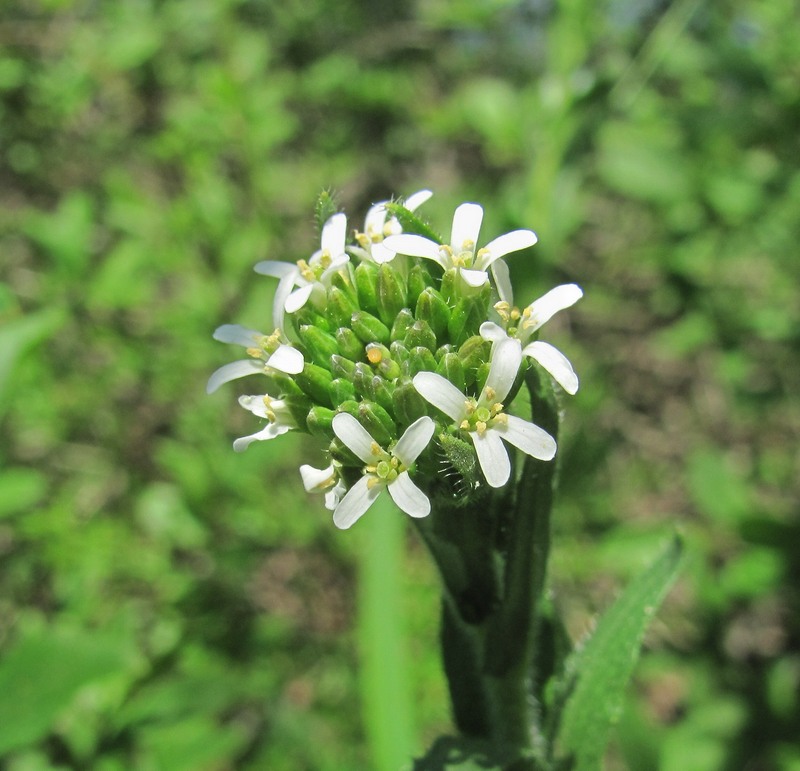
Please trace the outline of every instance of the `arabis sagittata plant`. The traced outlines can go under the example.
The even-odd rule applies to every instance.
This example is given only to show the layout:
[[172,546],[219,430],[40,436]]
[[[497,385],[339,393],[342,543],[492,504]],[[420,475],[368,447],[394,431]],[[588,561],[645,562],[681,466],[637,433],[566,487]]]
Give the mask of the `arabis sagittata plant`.
[[[565,394],[576,394],[579,380],[565,354],[538,337],[547,321],[582,298],[582,290],[572,282],[554,287],[521,309],[515,303],[506,260],[538,242],[533,230],[519,229],[482,241],[483,208],[475,202],[457,206],[446,239],[418,214],[432,194],[423,189],[405,200],[377,202],[354,227],[325,194],[318,201],[319,248],[306,253],[258,262],[255,271],[276,280],[271,329],[266,333],[228,323],[216,329],[215,339],[245,348],[248,357],[222,366],[209,378],[209,393],[232,380],[247,377],[251,392],[239,397],[239,404],[259,421],[253,432],[234,441],[235,451],[297,431],[319,439],[319,455],[298,469],[306,492],[320,494],[338,529],[351,528],[386,493],[415,526],[435,561],[443,582],[442,651],[458,738],[448,740],[465,766],[523,771],[599,770],[612,716],[617,713],[645,624],[674,574],[679,550],[675,546],[628,595],[587,646],[587,655],[565,661],[563,627],[544,598],[560,417]],[[450,748],[438,745],[418,767],[439,769]]]

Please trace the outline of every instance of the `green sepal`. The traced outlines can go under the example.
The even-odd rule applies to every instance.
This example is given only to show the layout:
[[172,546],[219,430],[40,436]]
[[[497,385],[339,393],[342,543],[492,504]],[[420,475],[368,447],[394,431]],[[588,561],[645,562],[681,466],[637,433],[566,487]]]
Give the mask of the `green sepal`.
[[338,405],[345,401],[352,400],[356,398],[356,391],[353,382],[349,379],[339,377],[334,379],[331,383],[329,388],[329,392],[331,404]]
[[460,391],[464,392],[466,387],[466,379],[463,365],[457,353],[447,353],[439,362],[435,371],[457,387]]
[[372,389],[372,381],[374,374],[370,366],[362,362],[358,362],[355,366],[353,380],[353,384],[357,393],[361,398],[370,399],[374,399],[374,393]]
[[475,373],[475,390],[479,393],[483,390],[490,370],[490,362],[483,362],[477,369]]
[[308,412],[305,418],[305,422],[309,431],[312,435],[328,439],[331,439],[333,435],[331,424],[333,418],[336,413],[332,410],[321,406],[314,406]]
[[337,412],[346,412],[354,417],[358,418],[360,403],[356,400],[346,400],[338,405],[335,410]]
[[461,296],[459,289],[461,280],[459,268],[450,268],[444,272],[441,284],[440,291],[444,299],[449,303],[453,305],[457,303]]
[[291,320],[293,327],[298,334],[301,326],[312,326],[317,327],[326,332],[332,333],[335,328],[328,319],[314,310],[312,306],[307,304],[292,314],[287,314]]
[[416,264],[410,269],[407,281],[408,291],[408,296],[411,298],[417,297],[428,287],[434,285],[434,281],[430,273],[423,264]]
[[442,339],[446,335],[451,314],[449,306],[440,293],[433,288],[429,286],[419,295],[415,311],[415,317],[428,323],[438,339]]
[[394,389],[394,385],[378,375],[375,375],[372,380],[372,388],[375,402],[383,408],[390,416],[394,410],[392,396]]
[[358,419],[375,440],[384,448],[393,440],[397,438],[397,428],[394,421],[386,410],[375,402],[367,400],[360,403],[358,411]]
[[387,345],[390,343],[390,331],[388,327],[376,317],[364,311],[360,311],[353,314],[351,318],[351,326],[355,334],[364,344],[372,342],[377,342]]
[[410,380],[406,380],[396,386],[392,395],[394,409],[393,411],[399,423],[404,426],[409,425],[419,418],[423,416],[427,415],[427,402],[414,387]]
[[398,220],[404,232],[423,236],[438,243],[442,243],[442,239],[431,227],[428,223],[406,208],[400,202],[390,202],[385,205],[387,212]]
[[327,311],[328,315],[337,326],[342,327],[348,325],[353,313],[359,310],[358,305],[347,292],[338,287],[334,286],[328,291],[328,302]]
[[346,262],[330,275],[330,285],[339,289],[347,295],[355,305],[358,303],[357,289],[354,283],[354,276],[351,262]]
[[437,340],[434,332],[427,321],[418,319],[407,331],[403,341],[409,349],[421,346],[426,348],[432,353],[437,347]]
[[408,377],[412,377],[421,371],[428,371],[435,372],[436,368],[436,361],[431,351],[427,348],[419,346],[412,349],[408,359],[402,366],[403,374]]
[[378,267],[375,263],[366,261],[359,264],[355,269],[355,282],[359,304],[362,309],[374,314],[378,313],[378,296],[377,291]]
[[446,463],[451,468],[442,473],[452,491],[454,501],[468,503],[469,497],[478,487],[481,480],[481,474],[474,445],[459,436],[442,432],[438,437],[438,442]]
[[392,359],[397,362],[401,363],[407,360],[410,354],[408,349],[400,340],[394,340],[390,346],[390,351]]
[[357,361],[363,359],[364,348],[363,343],[352,329],[348,326],[342,326],[336,330],[335,335],[341,355],[353,361]]
[[459,345],[471,336],[477,335],[480,325],[486,320],[488,303],[490,298],[490,290],[487,284],[486,289],[481,289],[479,293],[473,296],[460,299],[451,314],[448,330],[450,339],[454,344]]
[[272,369],[267,375],[267,385],[265,389],[266,393],[271,394],[277,394],[284,399],[288,396],[297,395],[303,395],[303,391],[297,384],[292,376]]
[[[344,467],[340,470],[344,471],[351,467],[356,467],[363,468],[364,463],[340,440],[335,436],[330,443],[328,450],[329,457]],[[357,413],[353,416],[357,418]]]
[[355,371],[355,363],[349,359],[339,355],[332,355],[330,358],[330,367],[332,375],[337,378],[344,378],[352,381]]
[[397,314],[391,328],[391,337],[392,341],[398,341],[403,339],[407,331],[413,324],[415,319],[409,308],[402,308]]
[[331,356],[339,354],[339,347],[336,338],[332,335],[314,326],[303,325],[298,330],[298,334],[313,362],[319,366],[329,369]]
[[451,344],[447,343],[438,348],[435,352],[434,355],[437,362],[440,362],[444,356],[450,353],[457,353],[458,351],[457,347]]
[[396,318],[397,314],[406,306],[406,286],[399,273],[388,263],[380,264],[378,275],[377,287],[378,297],[378,315],[385,324],[391,326]]
[[326,369],[312,363],[307,362],[302,372],[294,376],[296,384],[317,404],[328,406],[334,406],[330,401],[329,388],[333,378],[330,372]]

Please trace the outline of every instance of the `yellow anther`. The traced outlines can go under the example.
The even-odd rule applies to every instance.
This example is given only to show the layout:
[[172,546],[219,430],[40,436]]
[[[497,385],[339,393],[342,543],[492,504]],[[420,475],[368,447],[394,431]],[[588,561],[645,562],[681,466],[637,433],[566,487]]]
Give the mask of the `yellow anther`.
[[490,407],[492,414],[496,416],[497,414],[502,412],[504,406],[502,403],[498,402],[494,404],[493,404],[491,408]]
[[370,490],[376,486],[376,485],[383,484],[383,480],[376,476],[370,476],[367,481],[367,488]]
[[383,454],[383,450],[377,442],[373,441],[370,448],[371,452],[374,456],[380,456]]
[[486,256],[489,255],[489,251],[487,248],[483,247],[477,251],[476,256],[477,259],[481,259]]
[[477,421],[475,427],[476,430],[479,435],[483,435],[487,428],[487,424],[482,421]]
[[521,314],[518,308],[514,307],[510,312],[510,316],[511,320],[516,321],[519,319]]
[[471,415],[475,411],[477,406],[474,400],[465,400],[465,411],[467,415]]
[[371,244],[371,240],[369,236],[365,233],[355,232],[355,238],[358,243],[362,248],[367,249]]
[[504,425],[508,425],[508,415],[505,413],[498,413],[493,419],[493,423],[498,424]]
[[332,262],[332,258],[328,250],[325,250],[320,253],[319,261],[322,267],[325,268],[329,267]]
[[315,281],[316,277],[312,269],[309,265],[306,260],[297,260],[297,264],[300,275],[306,280],[310,282]]
[[246,353],[250,356],[254,358],[263,358],[263,350],[255,347],[251,347],[246,349]]
[[470,426],[470,425],[469,421],[465,419],[460,424],[460,429],[465,430],[469,430]]
[[492,386],[487,386],[485,389],[486,398],[491,401],[495,399],[496,395],[496,391]]
[[366,354],[368,359],[371,364],[376,365],[380,363],[383,357],[382,351],[376,347],[368,348]]
[[468,251],[471,253],[474,251],[475,243],[472,239],[465,239],[462,244],[462,251]]
[[398,458],[396,456],[392,456],[390,460],[390,464],[393,468],[397,468],[400,466],[400,462]]
[[364,469],[364,473],[374,474],[378,473],[377,472],[377,466],[375,465],[367,465]]

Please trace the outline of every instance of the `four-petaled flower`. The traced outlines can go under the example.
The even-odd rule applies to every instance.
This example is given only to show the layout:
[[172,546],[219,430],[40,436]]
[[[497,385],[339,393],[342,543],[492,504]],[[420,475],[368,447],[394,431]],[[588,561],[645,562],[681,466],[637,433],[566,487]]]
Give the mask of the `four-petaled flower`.
[[515,340],[501,340],[493,348],[490,369],[483,389],[477,399],[468,397],[442,376],[432,372],[419,372],[413,379],[413,385],[426,400],[453,420],[458,429],[467,432],[474,445],[479,464],[489,486],[496,488],[505,485],[510,476],[511,466],[503,441],[508,442],[531,457],[542,460],[552,460],[556,451],[556,442],[546,431],[530,422],[505,412],[503,402],[511,389],[518,374],[522,358],[520,344]]
[[243,395],[239,397],[240,405],[257,416],[268,420],[267,426],[254,434],[239,438],[234,441],[233,447],[236,452],[243,452],[253,442],[273,439],[297,427],[291,412],[283,400],[273,398],[268,395]]
[[474,203],[463,203],[455,211],[452,224],[450,244],[442,245],[423,236],[412,234],[403,234],[387,237],[384,242],[385,246],[398,253],[430,259],[438,263],[444,270],[457,269],[465,282],[472,287],[482,287],[488,280],[487,270],[492,263],[505,255],[534,245],[538,238],[531,230],[516,230],[496,238],[481,249],[476,247],[483,216],[483,207]]
[[[364,232],[358,232],[354,235],[359,246],[351,246],[349,251],[365,261],[371,261],[379,264],[390,262],[396,256],[396,252],[388,248],[384,242],[386,237],[402,233],[402,228],[396,217],[387,218],[386,200],[374,205],[369,209],[365,219]],[[428,190],[423,190],[410,195],[403,204],[408,211],[414,211],[432,196],[432,192]]]
[[342,443],[364,462],[363,476],[350,488],[336,507],[334,513],[334,522],[337,527],[344,529],[351,527],[375,501],[385,488],[398,507],[410,516],[418,518],[427,516],[430,512],[430,502],[427,497],[410,478],[409,471],[418,457],[429,443],[435,430],[435,422],[427,416],[420,418],[410,425],[399,440],[387,449],[381,447],[355,417],[343,412],[334,416],[332,423],[333,431]]
[[480,326],[480,336],[495,343],[511,338],[517,340],[522,349],[522,355],[530,357],[539,363],[568,394],[575,394],[579,386],[579,380],[568,359],[554,346],[539,340],[526,344],[531,336],[558,312],[572,306],[583,296],[582,290],[576,284],[564,284],[556,287],[520,311],[513,303],[513,295],[506,265],[501,260],[493,265],[493,273],[501,300],[494,307],[503,325],[487,321]]
[[346,486],[339,473],[337,466],[333,463],[324,469],[319,469],[307,464],[301,465],[299,469],[304,487],[306,492],[313,493],[323,492],[325,496],[325,507],[329,510],[334,511],[346,492]]
[[326,290],[334,273],[350,260],[345,250],[347,230],[346,214],[340,213],[332,216],[323,227],[321,237],[321,248],[307,260],[300,260],[295,264],[278,261],[261,261],[254,266],[255,272],[276,277],[280,279],[273,303],[273,323],[276,328],[283,329],[284,312],[293,313],[301,309],[315,292],[320,302],[324,303]]

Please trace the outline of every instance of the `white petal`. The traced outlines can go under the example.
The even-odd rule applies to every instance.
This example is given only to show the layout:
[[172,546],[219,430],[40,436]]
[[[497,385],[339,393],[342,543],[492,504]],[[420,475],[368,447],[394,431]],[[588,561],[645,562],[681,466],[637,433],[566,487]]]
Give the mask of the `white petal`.
[[424,371],[414,376],[412,382],[417,391],[432,405],[443,412],[456,422],[460,422],[466,417],[465,406],[467,398],[457,387],[443,377],[435,373]]
[[369,209],[365,218],[365,232],[368,236],[374,233],[382,234],[384,224],[385,224],[387,213],[385,206],[387,202],[386,200],[374,205]]
[[299,274],[299,270],[297,264],[288,262],[278,261],[260,261],[254,267],[254,271],[263,275],[267,275],[279,278],[284,278],[293,274]]
[[371,258],[375,263],[380,264],[386,263],[391,261],[396,257],[396,252],[386,246],[385,242],[373,243],[370,248],[370,254]]
[[409,426],[393,448],[392,453],[406,466],[410,466],[428,445],[435,430],[435,422],[429,417],[423,416]]
[[336,257],[344,252],[346,239],[347,221],[344,213],[339,213],[334,215],[327,221],[323,227],[321,238],[321,244],[322,250],[327,251],[331,257]]
[[299,279],[299,274],[292,274],[281,279],[276,290],[273,300],[273,327],[282,331],[284,330],[284,325],[285,305],[294,288],[296,279]]
[[213,393],[223,384],[248,375],[259,373],[263,373],[263,363],[254,359],[246,359],[237,361],[224,365],[215,371],[210,377],[207,384],[206,390],[208,394]]
[[269,440],[286,433],[290,430],[289,426],[276,423],[271,423],[262,430],[254,434],[236,439],[233,443],[233,449],[237,452],[243,452],[252,442],[257,441]]
[[500,299],[508,303],[513,306],[513,289],[507,264],[502,260],[497,260],[492,262],[491,269]]
[[218,341],[240,345],[247,348],[259,345],[260,341],[264,337],[264,333],[235,324],[226,324],[217,328],[213,334],[213,338]]
[[414,211],[432,197],[433,193],[429,190],[421,190],[407,197],[404,203],[405,208],[412,212]]
[[[519,342],[511,337],[496,343],[492,350],[490,368],[483,391],[479,399],[480,403],[491,402],[502,402],[509,392],[517,376],[522,359],[521,347]],[[492,399],[487,398],[487,389],[491,389],[495,392]]]
[[353,485],[337,506],[334,513],[334,524],[341,529],[346,529],[352,526],[366,511],[374,502],[386,486],[382,484],[369,484],[371,479],[376,479],[371,475],[366,475]]
[[421,257],[434,260],[444,267],[447,267],[444,262],[440,254],[440,245],[430,239],[414,234],[402,234],[390,236],[384,239],[383,244],[388,248],[399,254]]
[[540,341],[536,341],[526,346],[522,351],[523,355],[529,356],[537,361],[568,394],[575,394],[579,386],[579,380],[569,361],[560,351],[550,344]]
[[332,421],[332,428],[337,437],[358,457],[366,464],[372,464],[377,460],[372,448],[375,443],[373,438],[354,416],[343,412],[335,415]]
[[336,485],[325,493],[324,502],[325,507],[329,510],[334,511],[346,493],[347,489],[343,481],[340,478]]
[[541,460],[551,460],[555,455],[557,446],[553,437],[543,429],[530,422],[515,416],[507,414],[507,426],[495,426],[492,430],[497,432],[504,439],[528,455]]
[[501,487],[509,480],[511,467],[507,451],[498,433],[491,428],[480,435],[475,431],[471,431],[469,435],[474,444],[479,463],[489,486],[496,488]]
[[288,374],[297,374],[303,371],[304,365],[304,358],[302,353],[298,350],[288,345],[281,344],[270,356],[266,362],[267,366]]
[[496,323],[487,321],[481,324],[479,331],[480,336],[485,340],[493,342],[499,342],[509,338],[509,337],[505,330]]
[[548,292],[529,306],[531,320],[535,323],[526,329],[529,334],[535,331],[545,323],[556,313],[573,305],[583,296],[582,290],[575,284],[559,285]]
[[350,262],[350,256],[344,252],[339,255],[334,257],[328,267],[324,270],[320,276],[320,283],[326,286],[329,286],[330,280],[334,273],[338,271],[341,267]]
[[483,286],[488,280],[488,274],[484,271],[461,268],[460,274],[464,281],[471,287],[475,288]]
[[457,252],[463,249],[466,244],[477,250],[477,243],[483,216],[483,210],[480,205],[473,203],[464,203],[457,208],[454,214],[451,233],[451,247]]
[[263,395],[241,395],[238,400],[241,406],[255,415],[264,419],[267,419],[266,405],[265,405]]
[[284,304],[284,308],[287,313],[294,313],[305,305],[314,288],[314,284],[309,284],[291,292]]
[[479,267],[486,268],[496,260],[508,254],[534,245],[538,239],[535,233],[529,230],[516,230],[496,238],[484,247],[485,251],[480,261]]
[[388,491],[397,506],[408,515],[415,518],[425,517],[430,513],[431,505],[427,497],[411,479],[408,472],[404,471],[388,485]]
[[303,484],[306,491],[310,493],[319,491],[326,488],[330,483],[334,476],[334,468],[332,464],[324,469],[318,469],[307,464],[303,464],[299,469]]

